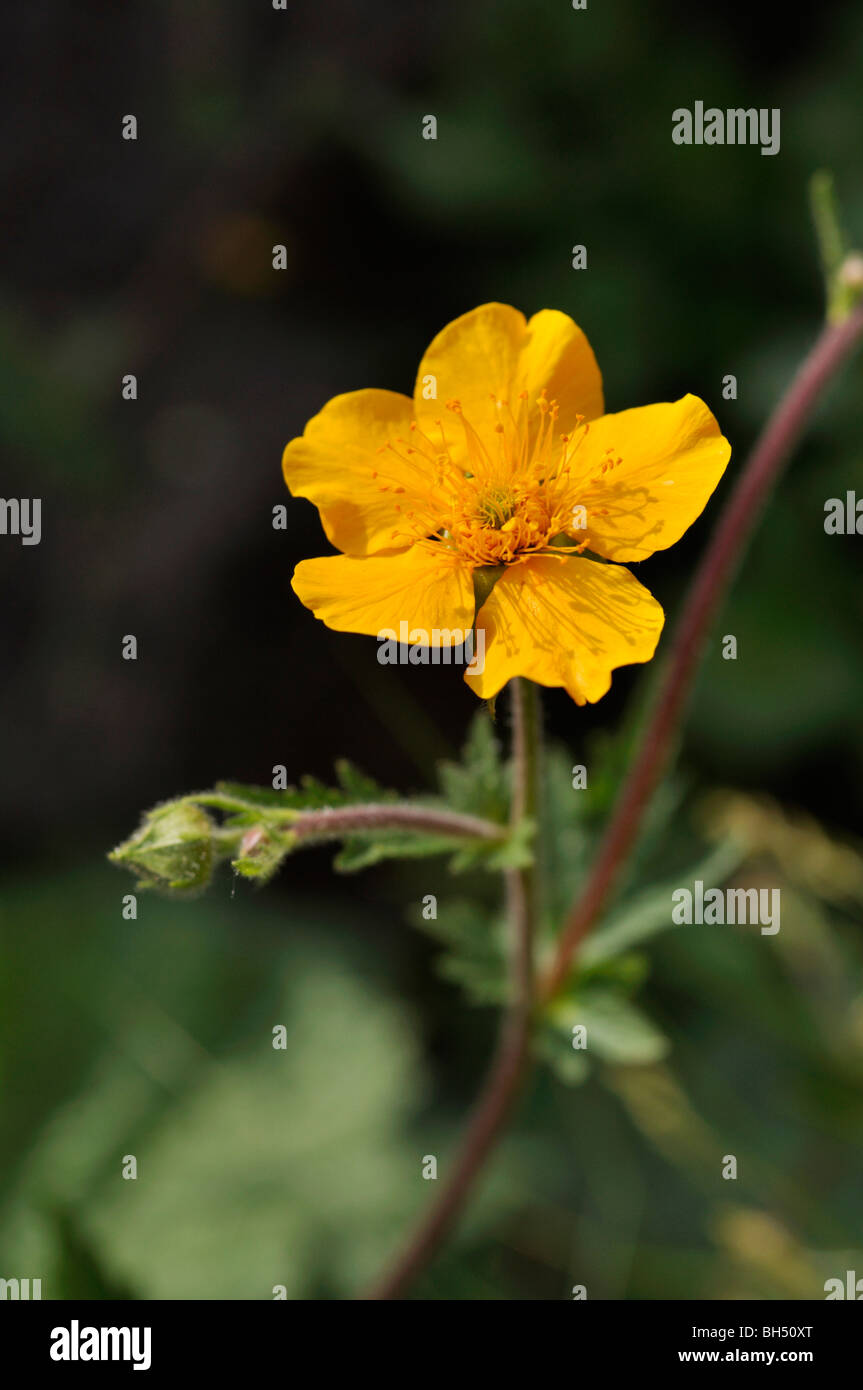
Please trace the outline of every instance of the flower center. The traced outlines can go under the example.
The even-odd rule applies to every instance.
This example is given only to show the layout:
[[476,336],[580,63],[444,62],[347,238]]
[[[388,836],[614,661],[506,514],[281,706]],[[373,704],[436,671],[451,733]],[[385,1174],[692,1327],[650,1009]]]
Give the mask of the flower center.
[[[581,529],[573,524],[573,485],[571,477],[573,457],[589,428],[580,415],[571,434],[556,434],[557,402],[547,400],[544,389],[535,401],[535,412],[529,409],[527,392],[520,392],[516,409],[492,391],[493,423],[476,427],[466,416],[458,399],[446,402],[460,436],[460,449],[440,418],[429,433],[412,421],[410,439],[390,440],[379,452],[384,455],[391,450],[408,469],[401,468],[399,481],[376,469],[379,490],[394,494],[394,510],[398,523],[392,541],[427,543],[478,566],[508,564],[544,550],[555,537]],[[562,553],[582,550],[587,542],[575,542]]]
[[515,516],[518,509],[519,502],[515,488],[504,486],[497,486],[480,495],[476,500],[475,517],[480,526],[499,530]]
[[469,484],[475,480],[465,479],[468,486],[460,490],[447,519],[445,540],[470,562],[477,565],[492,565],[511,563],[521,554],[538,550],[552,537],[555,511],[552,489],[544,487],[544,480],[527,478],[516,484],[494,484],[476,489]]

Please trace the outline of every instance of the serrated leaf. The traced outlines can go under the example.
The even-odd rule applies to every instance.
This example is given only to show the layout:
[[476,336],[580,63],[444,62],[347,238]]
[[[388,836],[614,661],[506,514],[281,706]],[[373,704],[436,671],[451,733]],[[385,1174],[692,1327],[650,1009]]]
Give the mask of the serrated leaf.
[[454,838],[393,829],[377,830],[350,835],[333,863],[339,872],[354,872],[389,859],[422,858],[453,852],[462,842]]
[[395,800],[398,794],[383,788],[372,778],[355,767],[347,759],[339,759],[336,764],[336,772],[339,784],[348,802],[377,802]]
[[218,781],[215,787],[216,793],[253,809],[277,810],[285,805],[284,799],[287,793],[270,788],[250,785],[228,781]]
[[478,839],[461,841],[449,867],[452,872],[459,873],[475,867],[481,867],[489,871],[502,871],[529,867],[534,861],[533,843],[536,829],[535,824],[531,819],[525,818],[509,831],[498,841]]
[[487,710],[478,710],[473,720],[460,763],[444,762],[439,767],[439,780],[444,800],[452,809],[482,817],[497,823],[505,824],[509,813],[509,775],[501,756],[500,746]]
[[506,941],[507,927],[505,918],[497,908],[487,907],[467,899],[441,901],[437,907],[437,917],[433,919],[419,918],[417,924],[445,948],[437,963],[438,974],[463,988],[473,1003],[483,1005],[504,1003],[508,995],[508,978]]
[[237,819],[245,819],[244,812],[257,810],[270,814],[279,810],[309,810],[343,806],[369,801],[378,803],[392,801],[397,794],[382,788],[371,778],[362,773],[345,760],[340,760],[336,765],[338,786],[332,787],[309,775],[302,777],[298,786],[293,786],[280,790],[231,782],[217,782],[216,792],[237,801]]

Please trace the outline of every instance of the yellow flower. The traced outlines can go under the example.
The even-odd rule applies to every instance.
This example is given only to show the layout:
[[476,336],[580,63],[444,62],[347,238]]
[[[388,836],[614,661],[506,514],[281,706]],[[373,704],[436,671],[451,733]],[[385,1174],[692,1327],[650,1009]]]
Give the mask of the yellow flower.
[[[461,316],[437,334],[421,362],[413,398],[370,388],[335,397],[284,450],[283,471],[289,489],[318,506],[326,535],[342,554],[299,563],[292,584],[299,597],[329,628],[375,636],[406,623],[412,639],[449,646],[454,629],[484,631],[485,666],[464,676],[478,696],[491,699],[512,676],[523,675],[544,686],[563,686],[578,704],[597,701],[609,688],[614,667],[651,659],[663,624],[663,609],[626,567],[602,561],[638,561],[676,542],[703,509],[727,465],[730,449],[709,409],[696,396],[605,415],[600,373],[586,336],[565,313],[544,309],[529,320],[509,306],[492,302]],[[476,611],[474,577],[480,570],[480,608]]]

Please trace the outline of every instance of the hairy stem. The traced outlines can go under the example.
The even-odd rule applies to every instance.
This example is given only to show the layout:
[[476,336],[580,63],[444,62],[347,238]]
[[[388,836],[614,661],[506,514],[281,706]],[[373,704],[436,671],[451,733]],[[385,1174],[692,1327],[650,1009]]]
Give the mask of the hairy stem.
[[586,883],[565,924],[555,958],[541,985],[541,997],[546,1000],[560,988],[570,971],[582,940],[595,922],[636,839],[649,801],[666,767],[675,732],[689,696],[710,625],[766,503],[768,495],[822,392],[863,335],[863,304],[841,323],[829,323],[821,332],[764,429],[724,509],[696,576],[677,626],[666,669],[636,753]]
[[381,803],[329,808],[299,812],[283,825],[299,838],[338,838],[353,830],[390,829],[421,832],[460,839],[469,838],[496,841],[506,838],[507,827],[474,816],[422,806],[413,806],[407,803]]
[[[531,1025],[533,992],[532,954],[537,883],[532,868],[506,872],[507,907],[510,927],[511,997],[503,1022],[496,1052],[441,1192],[382,1278],[364,1295],[368,1300],[398,1300],[432,1259],[458,1217],[512,1109],[527,1064]],[[515,825],[526,815],[537,816],[538,802],[540,727],[538,692],[532,684],[519,678],[514,683],[514,775],[512,820]]]

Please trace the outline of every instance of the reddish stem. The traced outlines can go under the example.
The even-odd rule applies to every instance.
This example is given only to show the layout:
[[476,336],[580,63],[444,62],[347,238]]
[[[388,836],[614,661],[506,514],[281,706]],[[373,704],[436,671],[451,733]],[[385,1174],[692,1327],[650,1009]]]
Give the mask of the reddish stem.
[[582,940],[597,919],[639,831],[643,815],[668,759],[673,734],[688,698],[709,627],[762,512],[768,496],[820,393],[863,334],[863,308],[862,304],[845,321],[826,325],[802,364],[764,430],[723,511],[677,626],[665,675],[648,722],[586,884],[566,922],[554,960],[540,987],[543,1000],[556,993],[567,977]]
[[[503,1129],[519,1091],[519,1084],[525,1074],[530,1030],[530,999],[523,999],[505,1015],[498,1046],[440,1195],[383,1276],[363,1297],[370,1300],[395,1300],[402,1296],[418,1274],[425,1268],[447,1236],[460,1213],[477,1177]],[[527,897],[522,874],[510,869],[507,876],[510,919],[515,922],[522,940],[527,940]]]
[[[533,972],[532,968],[535,891],[531,868],[506,872],[508,921],[510,933],[511,1000],[502,1023],[497,1049],[440,1193],[379,1282],[366,1293],[366,1299],[389,1300],[400,1298],[417,1274],[429,1263],[455,1222],[486,1159],[505,1125],[527,1067],[533,999]],[[536,815],[539,757],[541,737],[537,689],[521,678],[512,683],[514,727],[514,779],[512,819],[516,825],[524,815]]]
[[474,816],[436,808],[395,802],[376,804],[362,804],[298,812],[283,828],[304,839],[340,838],[352,831],[389,829],[419,832],[451,838],[472,838],[490,841],[503,840],[508,832],[506,827]]

